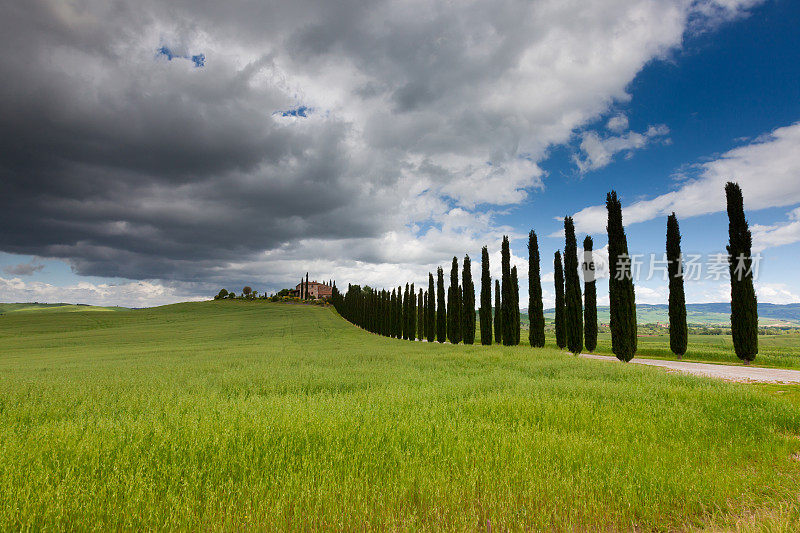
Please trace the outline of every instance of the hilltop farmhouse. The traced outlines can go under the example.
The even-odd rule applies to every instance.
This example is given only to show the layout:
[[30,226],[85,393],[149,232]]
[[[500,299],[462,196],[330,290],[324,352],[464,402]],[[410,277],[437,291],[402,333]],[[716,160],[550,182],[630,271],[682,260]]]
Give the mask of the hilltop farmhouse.
[[[321,299],[332,296],[332,286],[314,281],[308,281],[307,288],[309,297],[313,299]],[[301,292],[302,284],[298,283],[292,293],[293,296],[300,296]]]

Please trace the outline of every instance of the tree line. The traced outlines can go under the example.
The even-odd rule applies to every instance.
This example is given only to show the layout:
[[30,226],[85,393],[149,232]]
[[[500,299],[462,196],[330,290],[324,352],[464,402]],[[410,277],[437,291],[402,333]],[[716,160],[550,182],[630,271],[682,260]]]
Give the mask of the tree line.
[[[443,267],[428,275],[428,287],[417,290],[413,283],[383,291],[351,284],[343,295],[334,284],[331,302],[346,320],[374,333],[400,339],[473,344],[479,327],[481,344],[501,343],[507,346],[520,345],[520,304],[517,266],[512,265],[509,237],[503,236],[501,248],[501,278],[492,280],[488,248],[483,246],[481,256],[481,291],[476,321],[476,298],[469,255],[464,256],[460,274],[458,257],[453,257],[446,292]],[[573,217],[567,216],[564,220],[564,250],[554,252],[555,338],[557,346],[575,354],[596,349],[598,333],[596,283],[592,254],[594,241],[587,235],[583,242],[584,261],[580,261]],[[736,355],[748,364],[758,352],[758,320],[752,268],[752,238],[744,213],[742,192],[737,183],[728,182],[725,187],[729,225],[728,259],[731,287],[731,328]],[[634,277],[622,215],[622,205],[613,189],[606,197],[609,270],[610,327],[612,351],[620,361],[630,361],[637,352],[637,328]],[[679,223],[673,212],[667,217],[666,254],[669,285],[670,348],[679,358],[687,352],[688,334]],[[529,320],[528,343],[533,347],[545,346],[545,323],[541,282],[539,245],[536,232],[531,229],[528,240],[528,310]],[[584,271],[582,288],[579,269]]]

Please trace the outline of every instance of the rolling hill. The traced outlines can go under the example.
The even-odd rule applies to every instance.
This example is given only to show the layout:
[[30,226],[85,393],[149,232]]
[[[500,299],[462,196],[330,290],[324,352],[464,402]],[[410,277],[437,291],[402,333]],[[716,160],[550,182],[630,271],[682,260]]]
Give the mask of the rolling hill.
[[[702,304],[687,304],[687,319],[690,324],[701,325],[729,325],[730,303],[704,303]],[[800,304],[791,304],[781,305],[766,303],[759,303],[758,308],[760,325],[765,326],[800,326]],[[637,304],[637,319],[640,324],[668,323],[668,306],[664,304]],[[602,306],[598,308],[598,319],[600,323],[608,323],[610,319],[609,307]],[[554,319],[554,309],[545,309],[545,318]]]
[[36,303],[0,303],[0,315],[12,313],[37,311],[38,312],[82,312],[91,311],[106,312],[129,311],[129,308],[115,306],[111,307],[95,306],[84,304],[54,303],[51,304],[34,302]]

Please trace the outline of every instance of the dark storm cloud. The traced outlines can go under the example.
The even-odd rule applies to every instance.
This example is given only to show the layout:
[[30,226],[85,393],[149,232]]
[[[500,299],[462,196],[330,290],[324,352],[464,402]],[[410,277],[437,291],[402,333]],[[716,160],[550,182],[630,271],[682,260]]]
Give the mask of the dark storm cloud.
[[[645,63],[679,42],[689,10],[715,1],[676,0],[655,3],[641,0],[581,2],[583,17],[574,17],[576,7],[560,0],[451,3],[299,0],[295,2],[189,1],[28,0],[4,5],[0,31],[0,251],[67,259],[79,274],[205,282],[221,280],[240,272],[282,276],[306,261],[320,258],[330,270],[343,261],[390,262],[406,257],[427,261],[419,237],[459,254],[476,239],[473,230],[488,235],[497,229],[481,213],[457,212],[468,221],[451,232],[445,224],[453,206],[519,203],[531,187],[541,187],[541,173],[536,164],[548,145],[567,141],[576,127],[605,111]],[[415,235],[421,221],[437,227],[438,234]]]
[[[82,12],[61,13],[54,3],[35,1],[25,8],[18,5],[2,25],[4,52],[0,58],[0,122],[0,247],[3,251],[67,258],[80,274],[142,278],[195,279],[206,275],[223,262],[245,259],[299,238],[331,238],[375,235],[382,227],[369,217],[369,203],[360,209],[367,218],[352,217],[356,204],[366,198],[361,187],[348,178],[347,124],[332,119],[308,127],[277,122],[272,115],[278,109],[302,109],[273,86],[254,86],[248,68],[234,69],[231,65],[209,62],[202,69],[156,59],[159,54],[136,54],[152,42],[136,46],[135,27],[118,33],[111,30],[127,12],[105,13],[111,20],[83,20]],[[19,42],[29,43],[13,53],[6,52]]]
[[3,267],[3,273],[14,276],[29,276],[44,269],[44,264],[35,264],[33,261],[28,263],[23,263],[15,265]]

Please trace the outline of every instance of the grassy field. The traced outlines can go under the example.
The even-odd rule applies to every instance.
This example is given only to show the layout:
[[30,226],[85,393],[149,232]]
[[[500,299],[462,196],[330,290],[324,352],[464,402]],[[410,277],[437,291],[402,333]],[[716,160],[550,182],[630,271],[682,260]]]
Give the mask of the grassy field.
[[[800,333],[788,333],[777,335],[759,335],[759,353],[752,365],[757,366],[796,369],[800,369]],[[739,365],[743,363],[735,355],[731,335],[689,335],[687,352],[682,359],[688,361],[709,362]],[[643,357],[676,360],[670,349],[668,333],[659,335],[639,337],[637,357]],[[599,333],[596,353],[611,355],[611,342],[610,333]]]
[[349,325],[328,309],[296,305],[225,301],[185,304],[121,313],[12,313],[0,316],[0,529],[256,529],[549,530],[796,530],[800,521],[800,395],[796,388],[754,386],[665,373],[661,369],[580,359],[551,349],[434,345],[377,337]]
[[0,303],[0,315],[4,314],[22,312],[87,312],[98,311],[102,312],[125,311],[131,310],[123,307],[108,307],[81,305],[62,303],[53,304],[39,303]]

